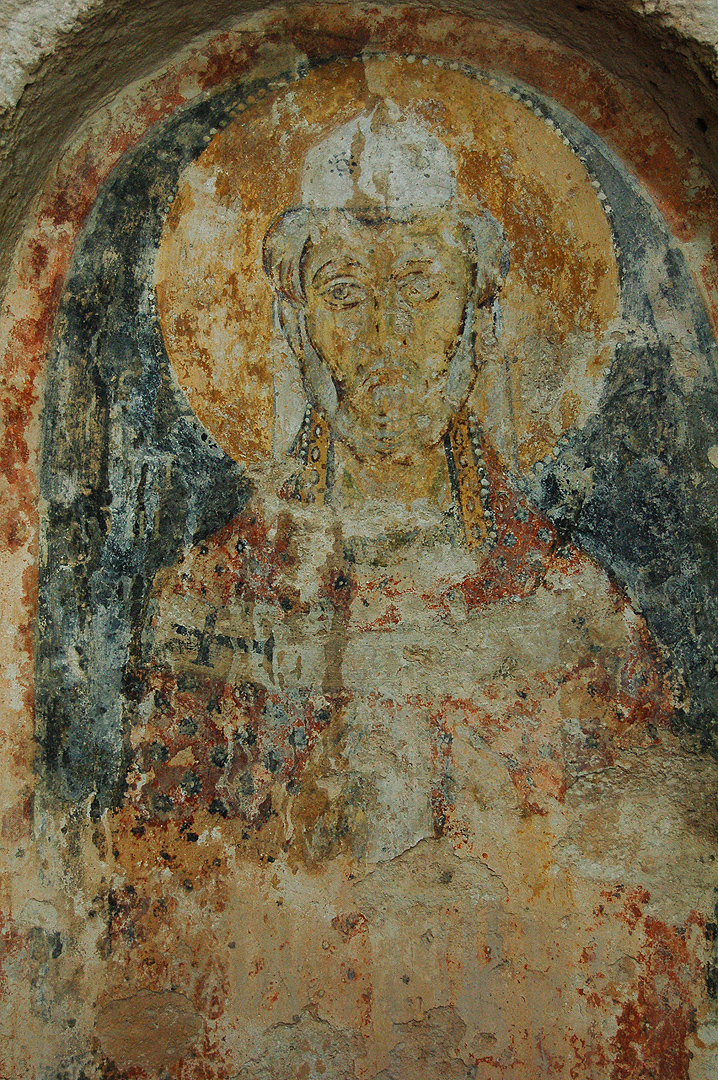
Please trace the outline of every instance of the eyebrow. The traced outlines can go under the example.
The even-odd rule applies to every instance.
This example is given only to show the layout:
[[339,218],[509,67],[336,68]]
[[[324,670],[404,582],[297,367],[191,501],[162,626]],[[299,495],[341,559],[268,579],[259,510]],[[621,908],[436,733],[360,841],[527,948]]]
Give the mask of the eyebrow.
[[312,275],[312,284],[322,283],[321,279],[328,280],[334,273],[338,274],[349,270],[362,269],[362,264],[356,260],[348,259],[336,258],[327,261]]
[[437,260],[430,257],[420,258],[409,258],[392,271],[391,276],[392,279],[396,278],[405,274],[433,267]]

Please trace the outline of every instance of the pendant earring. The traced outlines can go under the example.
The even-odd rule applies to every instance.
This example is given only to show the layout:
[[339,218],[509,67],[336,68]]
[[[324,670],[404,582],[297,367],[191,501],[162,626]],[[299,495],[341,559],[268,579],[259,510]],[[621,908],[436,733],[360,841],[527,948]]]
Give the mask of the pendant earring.
[[328,491],[329,479],[329,464],[331,437],[329,424],[311,403],[308,402],[297,445],[296,454],[303,468],[297,477],[291,496],[305,504],[324,505]]
[[483,458],[481,429],[473,413],[465,409],[454,417],[446,437],[445,443],[455,504],[464,527],[465,540],[468,547],[473,549],[486,544],[495,544],[497,538],[495,517],[491,509],[490,486],[486,466]]

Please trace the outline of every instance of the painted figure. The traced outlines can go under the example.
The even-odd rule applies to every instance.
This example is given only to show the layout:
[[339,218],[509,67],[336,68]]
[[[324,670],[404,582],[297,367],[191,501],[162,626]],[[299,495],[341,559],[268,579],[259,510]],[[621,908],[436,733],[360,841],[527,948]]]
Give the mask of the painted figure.
[[[634,767],[667,745],[671,695],[644,623],[598,565],[562,541],[512,484],[467,402],[500,326],[500,292],[510,261],[501,226],[477,206],[461,205],[451,155],[421,122],[383,101],[315,146],[304,161],[300,204],[277,217],[263,249],[278,322],[301,366],[309,404],[291,456],[253,469],[254,497],[234,521],[157,577],[143,633],[142,693],[133,716],[135,757],[127,796],[145,821],[202,818],[232,832],[248,900],[241,916],[248,935],[264,916],[260,900],[270,872],[301,900],[293,914],[284,907],[274,974],[281,989],[270,1007],[260,990],[246,986],[247,1040],[256,1053],[272,1023],[327,1020],[356,1075],[467,1076],[465,1064],[431,1058],[431,1026],[456,1032],[465,1061],[505,1063],[470,1076],[603,1076],[613,1061],[628,1060],[636,980],[672,1021],[677,1042],[690,1023],[691,965],[676,979],[661,982],[660,949],[676,949],[675,931],[656,920],[654,940],[637,956],[629,912],[646,876],[638,871],[634,816],[642,782]],[[663,1053],[661,1025],[635,1035],[645,1076]],[[405,1033],[409,1023],[426,1027],[425,1072],[409,1072],[419,1052]],[[583,838],[597,830],[614,832],[606,853],[588,852]],[[416,910],[400,875],[423,882]],[[326,997],[310,984],[320,969]]]

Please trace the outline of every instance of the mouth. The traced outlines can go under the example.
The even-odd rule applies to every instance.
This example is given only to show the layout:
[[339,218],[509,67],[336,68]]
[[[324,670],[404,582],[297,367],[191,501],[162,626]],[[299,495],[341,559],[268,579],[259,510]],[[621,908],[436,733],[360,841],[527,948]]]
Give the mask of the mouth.
[[378,401],[386,398],[388,402],[392,397],[405,396],[407,392],[406,381],[406,369],[392,365],[379,367],[367,373],[358,383],[355,390],[356,393]]
[[357,385],[352,396],[357,401],[361,401],[365,410],[371,414],[376,424],[383,429],[395,428],[404,428],[431,410],[436,402],[437,391],[441,392],[441,387],[427,382],[417,385],[409,378],[406,369],[392,366],[378,369],[366,375]]

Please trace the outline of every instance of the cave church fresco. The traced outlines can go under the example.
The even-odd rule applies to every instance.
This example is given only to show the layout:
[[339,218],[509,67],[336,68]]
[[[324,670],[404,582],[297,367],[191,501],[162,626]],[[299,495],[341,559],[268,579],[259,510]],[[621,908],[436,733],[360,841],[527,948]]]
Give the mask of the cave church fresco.
[[[112,960],[139,988],[149,988],[143,954],[154,949],[146,899],[159,895],[160,879],[144,869],[170,836],[219,837],[231,856],[216,860],[215,902],[199,903],[184,933],[192,948],[228,956],[218,1030],[231,1033],[236,1076],[284,1076],[318,1054],[331,1077],[486,1077],[687,1075],[687,1038],[710,1004],[705,976],[712,891],[704,859],[714,843],[696,822],[694,792],[669,781],[686,767],[685,733],[705,714],[708,686],[695,636],[666,598],[660,559],[701,566],[696,619],[710,625],[708,556],[687,477],[715,439],[715,340],[700,292],[676,240],[637,181],[597,136],[551,99],[515,80],[432,58],[369,54],[308,64],[216,94],[159,125],[113,172],[88,222],[62,298],[48,376],[67,391],[47,398],[43,438],[47,557],[41,575],[41,611],[62,612],[37,648],[40,728],[48,788],[108,812],[128,887],[114,906],[121,926]],[[99,1033],[111,1058],[114,1037],[109,1022]],[[82,676],[67,655],[82,642]],[[634,1025],[637,998],[651,1024]],[[67,563],[85,567],[68,581]]]

